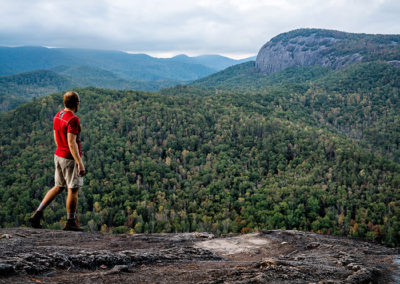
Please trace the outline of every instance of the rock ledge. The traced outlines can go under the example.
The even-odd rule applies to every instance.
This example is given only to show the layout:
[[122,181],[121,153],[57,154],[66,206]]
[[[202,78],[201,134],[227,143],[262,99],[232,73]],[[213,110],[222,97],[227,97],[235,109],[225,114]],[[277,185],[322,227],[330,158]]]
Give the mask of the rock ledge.
[[0,229],[0,235],[8,234],[10,238],[0,239],[0,283],[53,283],[58,282],[69,283],[80,281],[87,283],[123,283],[127,282],[164,283],[388,283],[396,278],[398,268],[392,261],[398,257],[399,250],[365,242],[344,238],[287,230],[272,230],[244,235],[233,235],[217,237],[207,233],[115,235],[110,234],[70,232],[21,228]]

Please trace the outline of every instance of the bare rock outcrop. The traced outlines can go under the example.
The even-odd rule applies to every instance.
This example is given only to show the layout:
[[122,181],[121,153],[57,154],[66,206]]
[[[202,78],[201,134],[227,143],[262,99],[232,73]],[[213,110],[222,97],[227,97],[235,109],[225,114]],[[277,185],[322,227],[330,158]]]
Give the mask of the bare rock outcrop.
[[299,66],[309,66],[318,65],[338,69],[346,65],[365,60],[374,60],[378,59],[385,60],[386,55],[382,55],[386,49],[390,49],[393,54],[399,54],[399,36],[374,35],[356,34],[342,32],[329,30],[315,29],[299,29],[287,33],[281,34],[273,38],[262,47],[257,56],[256,63],[256,67],[260,72],[268,74],[283,70],[288,67]]
[[0,283],[89,283],[316,283],[390,283],[390,281],[399,281],[398,250],[371,243],[344,238],[287,230],[273,230],[243,235],[232,235],[216,237],[209,233],[152,234],[123,235],[45,230],[37,230],[26,228],[0,229],[0,234],[7,234],[7,238],[0,239]]

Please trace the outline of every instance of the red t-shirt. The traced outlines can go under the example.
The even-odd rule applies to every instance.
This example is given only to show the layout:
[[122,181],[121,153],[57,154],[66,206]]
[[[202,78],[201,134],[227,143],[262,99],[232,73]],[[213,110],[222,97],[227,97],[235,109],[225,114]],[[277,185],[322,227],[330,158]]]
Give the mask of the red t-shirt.
[[53,129],[55,130],[55,134],[57,143],[57,148],[55,154],[57,156],[69,159],[74,159],[69,149],[67,137],[67,133],[71,133],[76,134],[76,140],[78,147],[79,155],[82,156],[81,150],[81,146],[80,135],[81,129],[78,117],[74,115],[74,113],[70,111],[60,110],[55,116],[53,120]]

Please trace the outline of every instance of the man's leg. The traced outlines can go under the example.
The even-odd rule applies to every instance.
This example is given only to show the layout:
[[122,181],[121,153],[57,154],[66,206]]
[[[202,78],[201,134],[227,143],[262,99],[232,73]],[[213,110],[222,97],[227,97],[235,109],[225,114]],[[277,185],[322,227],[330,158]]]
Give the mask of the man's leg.
[[67,222],[65,227],[64,230],[69,231],[83,231],[83,230],[80,226],[76,217],[76,211],[78,200],[78,192],[79,188],[68,188],[68,193],[66,205],[67,213]]
[[42,227],[40,223],[41,220],[43,216],[43,212],[48,205],[55,199],[57,195],[61,193],[64,189],[63,187],[55,186],[49,190],[46,194],[38,208],[37,208],[35,212],[29,219],[30,222],[33,228],[40,228]]
[[68,213],[67,219],[75,219],[76,210],[78,201],[78,194],[79,188],[68,188],[68,193],[66,203],[67,215]]
[[38,211],[43,211],[56,197],[56,196],[62,192],[63,192],[64,188],[63,187],[55,186],[49,190],[46,194],[37,210]]
[[66,167],[67,169],[65,177],[66,182],[68,186],[68,193],[66,202],[67,218],[67,222],[64,230],[71,231],[83,231],[79,225],[76,215],[78,199],[78,193],[79,189],[83,184],[83,179],[79,175],[78,168],[78,164],[74,160],[66,161]]

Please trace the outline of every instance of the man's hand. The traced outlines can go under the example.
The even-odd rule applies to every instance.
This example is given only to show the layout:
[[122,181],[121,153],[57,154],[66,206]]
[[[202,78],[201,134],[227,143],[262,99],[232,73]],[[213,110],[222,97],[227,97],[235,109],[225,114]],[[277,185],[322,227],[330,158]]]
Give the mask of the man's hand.
[[86,174],[85,168],[83,164],[84,163],[78,163],[78,176],[82,177],[83,176]]

